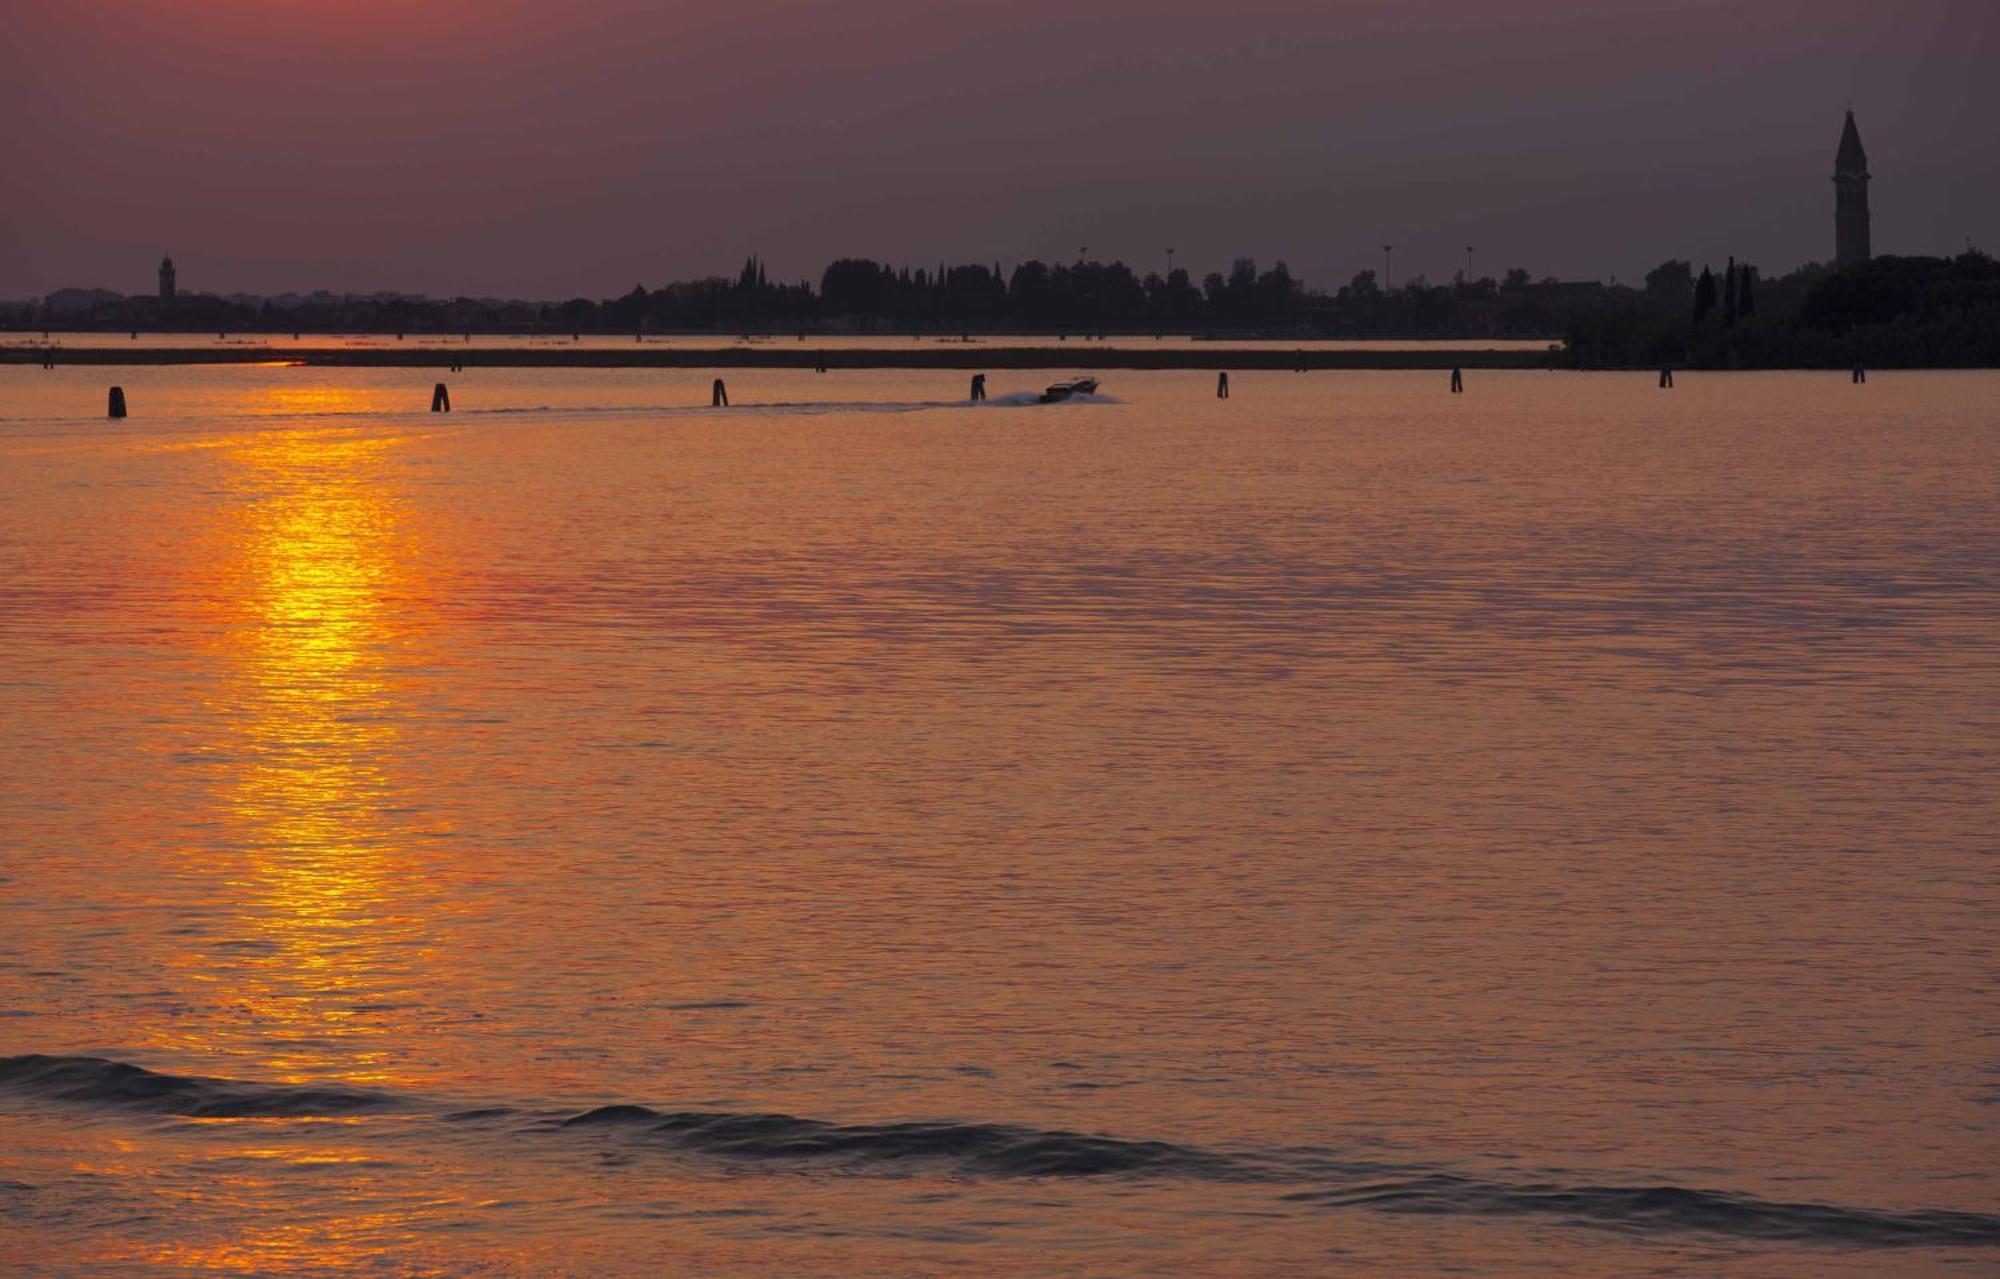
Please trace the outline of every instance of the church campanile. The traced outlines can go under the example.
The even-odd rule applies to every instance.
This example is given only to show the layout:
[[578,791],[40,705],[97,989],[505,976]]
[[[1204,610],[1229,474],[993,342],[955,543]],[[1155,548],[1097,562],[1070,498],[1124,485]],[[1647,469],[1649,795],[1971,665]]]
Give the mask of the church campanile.
[[1842,267],[1867,262],[1871,256],[1870,217],[1868,195],[1869,173],[1867,159],[1851,109],[1847,114],[1837,156],[1833,181],[1836,188],[1836,265]]

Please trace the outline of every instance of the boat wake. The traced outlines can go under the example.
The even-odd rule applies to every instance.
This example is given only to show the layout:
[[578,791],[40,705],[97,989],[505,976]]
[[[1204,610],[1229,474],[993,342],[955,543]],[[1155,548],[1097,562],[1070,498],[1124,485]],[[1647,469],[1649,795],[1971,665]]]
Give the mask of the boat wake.
[[1347,1159],[1322,1148],[1227,1150],[994,1123],[938,1121],[844,1124],[774,1113],[655,1109],[626,1103],[573,1112],[506,1105],[463,1110],[342,1085],[281,1085],[168,1074],[102,1058],[30,1055],[0,1058],[0,1094],[91,1110],[201,1119],[312,1119],[386,1113],[427,1116],[460,1131],[486,1126],[509,1144],[523,1139],[616,1141],[629,1147],[776,1170],[890,1174],[931,1169],[975,1179],[1123,1178],[1138,1181],[1204,1181],[1271,1186],[1283,1203],[1309,1209],[1441,1215],[1539,1217],[1573,1225],[1635,1233],[1696,1234],[1765,1241],[1868,1247],[2000,1247],[2000,1215],[1948,1210],[1891,1210],[1772,1200],[1734,1192],[1669,1185],[1623,1185],[1489,1177],[1432,1165]]
[[[497,418],[532,418],[556,415],[580,420],[690,418],[727,422],[731,415],[803,416],[919,413],[963,409],[992,409],[1117,404],[1117,398],[1101,394],[1075,394],[1052,403],[1033,390],[995,394],[985,400],[835,401],[739,401],[723,409],[696,402],[626,405],[534,405],[461,406],[449,416],[432,414],[418,405],[393,411],[378,408],[264,411],[225,413],[206,411],[194,416],[155,416],[142,423],[119,423],[132,431],[156,430],[165,424],[209,430],[221,422],[282,426],[287,423],[421,423],[441,429],[470,420]],[[0,423],[43,421],[38,418],[13,418],[0,413]],[[87,421],[98,427],[101,420],[95,417],[68,422]]]

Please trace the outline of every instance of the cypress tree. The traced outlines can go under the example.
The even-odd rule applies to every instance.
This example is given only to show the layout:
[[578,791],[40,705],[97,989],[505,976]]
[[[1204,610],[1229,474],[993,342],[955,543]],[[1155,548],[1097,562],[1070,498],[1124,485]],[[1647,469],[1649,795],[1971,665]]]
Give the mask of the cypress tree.
[[1727,267],[1724,297],[1724,321],[1726,327],[1733,327],[1739,316],[1740,299],[1739,290],[1739,273],[1732,256]]
[[1711,269],[1705,265],[1696,285],[1694,309],[1694,320],[1697,325],[1702,324],[1714,310],[1718,300],[1718,292],[1716,282]]

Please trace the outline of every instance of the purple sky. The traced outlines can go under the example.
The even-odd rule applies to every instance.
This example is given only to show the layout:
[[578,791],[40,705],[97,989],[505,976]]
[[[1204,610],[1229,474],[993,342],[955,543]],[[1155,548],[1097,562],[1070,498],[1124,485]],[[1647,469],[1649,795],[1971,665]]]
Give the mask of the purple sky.
[[1394,0],[1008,0],[713,0],[0,0],[0,297],[30,297],[67,284],[146,292],[160,254],[173,252],[187,290],[376,290],[542,297],[601,296],[734,268],[756,251],[779,279],[811,278],[835,255],[930,262],[1113,257],[1158,270],[1170,244],[1198,275],[1240,254],[1287,261],[1313,285],[1339,284],[1396,243],[1397,277],[1449,278],[1473,243],[1481,275],[1519,264],[1539,275],[1634,278],[1663,257],[1747,258],[1772,271],[1831,255],[1831,167],[1844,107],[1852,100],[1872,158],[1877,252],[2000,250],[2000,12],[1991,0]]

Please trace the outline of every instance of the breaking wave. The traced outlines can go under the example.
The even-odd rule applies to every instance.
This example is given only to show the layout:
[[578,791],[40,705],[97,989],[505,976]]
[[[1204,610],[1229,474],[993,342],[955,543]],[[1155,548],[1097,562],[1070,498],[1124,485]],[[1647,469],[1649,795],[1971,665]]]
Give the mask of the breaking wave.
[[1466,1216],[1530,1216],[1631,1233],[1685,1233],[1789,1243],[1874,1247],[2000,1246],[2000,1215],[1948,1210],[1889,1210],[1771,1200],[1733,1192],[1669,1185],[1635,1186],[1489,1178],[1435,1166],[1343,1160],[1322,1149],[1223,1150],[1006,1124],[938,1121],[844,1124],[774,1113],[664,1110],[622,1103],[569,1113],[503,1105],[461,1111],[347,1086],[264,1084],[162,1073],[103,1058],[31,1055],[0,1058],[0,1091],[69,1105],[201,1119],[268,1117],[306,1119],[393,1111],[424,1113],[458,1128],[492,1126],[516,1142],[527,1133],[619,1140],[668,1152],[774,1168],[885,1172],[926,1166],[973,1178],[1124,1178],[1133,1180],[1230,1182],[1283,1188],[1280,1201],[1312,1209]]

